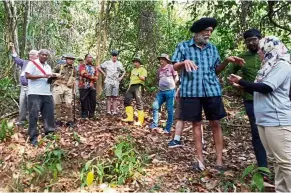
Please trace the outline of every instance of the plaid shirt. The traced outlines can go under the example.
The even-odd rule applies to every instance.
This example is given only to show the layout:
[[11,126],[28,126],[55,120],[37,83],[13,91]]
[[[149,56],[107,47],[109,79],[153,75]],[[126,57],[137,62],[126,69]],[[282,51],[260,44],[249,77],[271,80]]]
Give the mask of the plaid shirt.
[[209,43],[203,47],[203,49],[199,48],[195,43],[194,38],[190,40],[181,42],[177,46],[172,58],[172,63],[182,62],[186,60],[190,60],[194,62],[198,67],[197,71],[188,72],[184,69],[181,69],[181,75],[180,79],[181,83],[180,96],[183,97],[206,97],[221,96],[221,87],[215,71],[216,71],[216,67],[220,64],[220,57],[217,48],[213,44]]

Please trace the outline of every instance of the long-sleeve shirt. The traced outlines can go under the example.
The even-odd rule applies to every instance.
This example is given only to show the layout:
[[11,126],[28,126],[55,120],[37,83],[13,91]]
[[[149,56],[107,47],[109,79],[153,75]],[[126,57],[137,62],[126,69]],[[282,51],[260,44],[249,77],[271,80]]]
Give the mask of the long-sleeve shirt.
[[20,80],[20,84],[23,86],[27,86],[28,85],[28,81],[25,76],[25,69],[29,61],[30,60],[26,60],[19,58],[17,54],[12,54],[12,57],[16,65],[21,68],[19,82]]

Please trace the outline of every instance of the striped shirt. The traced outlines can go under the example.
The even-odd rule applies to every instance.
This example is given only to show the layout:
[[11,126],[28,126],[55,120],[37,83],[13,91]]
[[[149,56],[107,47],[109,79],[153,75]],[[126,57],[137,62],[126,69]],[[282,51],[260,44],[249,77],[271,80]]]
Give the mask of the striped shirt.
[[186,60],[190,60],[194,62],[198,67],[197,71],[188,72],[184,69],[181,69],[181,75],[180,79],[181,83],[180,96],[183,97],[206,97],[221,96],[221,87],[218,78],[216,74],[216,68],[220,63],[220,57],[217,49],[215,45],[209,43],[203,47],[203,49],[199,48],[195,43],[194,38],[190,40],[181,42],[177,46],[172,58],[172,63],[182,62]]

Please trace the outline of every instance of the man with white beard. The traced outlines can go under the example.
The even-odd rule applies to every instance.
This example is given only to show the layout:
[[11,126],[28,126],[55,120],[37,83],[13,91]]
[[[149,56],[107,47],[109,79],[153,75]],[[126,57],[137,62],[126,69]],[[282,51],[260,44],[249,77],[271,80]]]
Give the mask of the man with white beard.
[[[217,76],[230,62],[242,65],[244,64],[244,60],[238,57],[231,56],[227,58],[221,63],[217,47],[208,41],[217,24],[216,18],[202,18],[195,22],[189,30],[194,33],[194,37],[189,40],[181,42],[177,46],[172,58],[172,62],[176,71],[180,70],[180,112],[178,116],[178,120],[187,121],[192,122],[196,153],[196,161],[193,167],[194,170],[205,170],[202,148],[202,133],[201,129],[202,113],[202,107],[212,130],[217,156],[216,163],[214,168],[220,171],[225,170],[222,159],[223,141],[222,131],[220,123],[220,119],[224,118],[226,115],[221,95],[221,88],[219,80]],[[173,140],[179,143],[180,136],[176,134]]]

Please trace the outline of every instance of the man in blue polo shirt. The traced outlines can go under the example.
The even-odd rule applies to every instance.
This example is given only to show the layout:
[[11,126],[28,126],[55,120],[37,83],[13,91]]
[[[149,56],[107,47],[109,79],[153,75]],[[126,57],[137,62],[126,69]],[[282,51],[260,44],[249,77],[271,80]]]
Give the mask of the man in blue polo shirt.
[[216,18],[202,18],[193,24],[190,30],[194,33],[194,37],[190,40],[184,41],[178,44],[172,58],[175,70],[180,70],[181,77],[180,100],[180,112],[178,116],[178,120],[188,121],[192,121],[197,160],[193,168],[195,170],[203,170],[205,169],[202,151],[202,134],[201,129],[202,111],[202,107],[213,133],[217,156],[215,168],[220,171],[224,170],[222,158],[223,142],[223,138],[220,123],[220,119],[224,118],[226,114],[221,96],[221,87],[217,76],[228,64],[230,62],[242,65],[244,64],[244,60],[238,57],[231,56],[226,58],[221,64],[219,53],[216,46],[209,42],[210,37],[217,24]]

